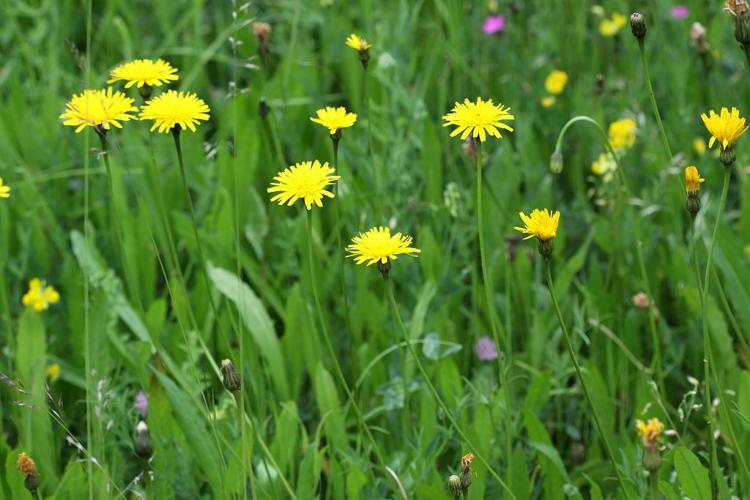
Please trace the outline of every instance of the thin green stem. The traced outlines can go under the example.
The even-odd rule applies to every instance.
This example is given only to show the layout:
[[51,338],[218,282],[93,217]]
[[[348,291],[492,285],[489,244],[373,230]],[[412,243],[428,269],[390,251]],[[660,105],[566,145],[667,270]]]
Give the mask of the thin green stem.
[[[88,265],[82,265],[84,296],[83,302],[84,330],[84,351],[86,426],[86,446],[93,451],[91,421],[92,423],[92,398],[91,351],[90,318],[89,314],[90,298],[90,286],[88,276]],[[90,188],[89,170],[90,168],[89,147],[90,133],[86,133],[84,139],[84,240],[87,246],[90,244],[89,224]],[[92,24],[92,0],[87,0],[86,13],[86,41],[85,80],[88,87],[90,84]],[[93,460],[86,460],[86,470],[89,500],[94,500]]]
[[[346,273],[344,265],[344,259],[343,254],[335,259],[338,261],[340,284],[343,300],[346,326],[348,335],[352,335],[352,331],[350,312],[350,308],[346,285]],[[337,253],[342,252],[343,247],[342,242],[345,238],[343,234],[345,228],[342,222],[339,205],[340,201],[334,204],[334,223],[336,227],[336,245]],[[338,161],[339,139],[332,140],[333,152],[333,167],[341,174]],[[334,187],[336,196],[339,196],[338,182]]]
[[[640,226],[640,217],[629,202],[632,213],[632,230],[635,241],[636,254],[639,270],[645,291],[649,299],[648,306],[648,325],[653,347],[653,355],[651,367],[655,372],[661,398],[667,402],[661,358],[661,344],[656,323],[656,298],[652,292],[649,278],[643,254]],[[555,149],[556,153],[560,151],[563,138],[568,129],[577,122],[587,123],[593,126],[599,133],[605,147],[612,156],[617,166],[618,174],[628,200],[632,199],[633,195],[623,169],[620,159],[612,145],[607,134],[597,121],[585,115],[580,115],[572,118],[564,125],[558,137]]]
[[665,130],[655,97],[648,67],[644,44],[644,38],[639,38],[638,43],[640,52],[640,56],[644,74],[644,78],[646,82],[648,90],[650,102],[658,125],[661,140],[664,151],[667,156],[667,162],[671,161],[673,157],[671,149]]
[[383,208],[380,193],[380,176],[377,170],[373,136],[372,133],[372,117],[369,90],[369,73],[365,64],[363,75],[363,97],[366,107],[368,140],[371,166],[372,186],[375,192],[375,206],[377,219],[381,220],[383,216]]
[[403,338],[408,350],[433,397],[458,434],[474,454],[511,498],[516,499],[514,494],[500,476],[478,450],[476,446],[471,442],[453,415],[450,409],[440,396],[432,382],[430,376],[426,371],[420,360],[401,318],[395,298],[393,290],[393,285],[390,279],[386,277],[386,286],[388,298],[395,319],[399,326]]
[[550,262],[546,259],[545,267],[547,283],[551,298],[563,333],[566,346],[588,403],[591,408],[593,419],[598,432],[605,446],[605,448],[615,471],[619,483],[626,497],[631,499],[630,494],[617,462],[612,448],[604,432],[603,426],[584,378],[564,320],[557,299],[552,276]]
[[650,493],[652,500],[661,500],[661,494],[658,487],[659,478],[658,477],[658,470],[653,470],[655,471],[650,471],[649,476],[649,487]]
[[310,279],[312,292],[314,300],[316,312],[323,334],[324,340],[335,369],[336,374],[342,387],[344,388],[350,403],[353,408],[360,427],[365,433],[372,444],[374,452],[378,461],[384,469],[387,465],[383,458],[378,445],[368,426],[349,386],[343,371],[339,362],[339,357],[334,347],[326,320],[323,314],[317,286],[317,280],[315,270],[315,262],[313,248],[313,232],[312,211],[307,210],[307,237]]
[[511,366],[511,349],[509,332],[505,332],[501,340],[497,322],[495,320],[495,309],[492,297],[493,289],[491,278],[487,265],[483,220],[483,206],[482,197],[483,189],[482,176],[483,170],[482,159],[482,142],[475,139],[476,148],[475,153],[476,159],[476,212],[481,268],[482,287],[484,289],[488,316],[494,340],[497,346],[502,346],[505,353],[505,362],[501,353],[498,353],[497,360],[499,380],[504,392],[505,404],[504,414],[505,432],[505,454],[508,465],[506,478],[510,479],[511,475],[512,440],[513,436],[511,414],[512,408],[511,393],[504,366]]

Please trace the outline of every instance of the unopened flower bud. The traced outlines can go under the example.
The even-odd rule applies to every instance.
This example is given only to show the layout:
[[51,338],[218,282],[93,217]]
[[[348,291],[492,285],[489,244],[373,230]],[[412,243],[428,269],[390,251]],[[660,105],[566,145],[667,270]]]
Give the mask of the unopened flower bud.
[[750,8],[746,0],[727,0],[725,9],[729,11],[734,16],[735,24],[735,38],[743,47],[745,50],[750,44]]
[[686,210],[690,213],[691,217],[695,218],[701,207],[701,203],[699,195],[688,195],[686,202]]
[[648,295],[644,292],[640,292],[636,294],[632,298],[634,306],[640,309],[645,310],[649,308],[649,299]]
[[454,498],[460,498],[462,495],[462,491],[461,480],[458,475],[452,474],[448,479],[447,485],[449,491]]
[[660,468],[662,462],[662,458],[658,446],[646,446],[644,450],[643,464],[645,469],[653,473]]
[[148,427],[145,421],[140,420],[136,427],[136,432],[134,440],[134,448],[136,455],[142,459],[147,460],[153,455],[153,447]]
[[268,53],[270,37],[272,32],[272,28],[270,24],[262,22],[255,22],[252,26],[252,30],[258,41],[258,50],[260,55],[264,56]]
[[695,50],[698,54],[702,56],[706,55],[709,51],[709,46],[707,38],[707,30],[702,24],[698,22],[694,22],[692,25],[690,35],[692,44]]
[[270,106],[269,106],[266,101],[262,96],[259,102],[258,111],[261,118],[265,118],[269,114],[271,110]]
[[228,359],[224,359],[221,364],[221,370],[223,377],[223,384],[227,390],[233,393],[240,390],[241,384],[240,376],[237,372],[232,361]]
[[647,29],[643,15],[637,12],[633,12],[630,17],[630,22],[632,34],[639,40],[641,40],[645,37]]
[[557,174],[561,173],[563,169],[563,156],[561,152],[556,149],[552,154],[550,158],[550,169],[552,173]]

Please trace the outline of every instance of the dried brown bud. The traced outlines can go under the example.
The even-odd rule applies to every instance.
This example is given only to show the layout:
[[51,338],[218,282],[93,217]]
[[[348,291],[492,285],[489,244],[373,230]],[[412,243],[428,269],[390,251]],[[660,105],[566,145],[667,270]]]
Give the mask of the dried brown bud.
[[252,30],[258,41],[259,46],[258,49],[261,56],[265,56],[268,52],[270,39],[272,31],[272,28],[270,24],[262,22],[255,22],[252,26]]
[[692,25],[690,35],[692,44],[694,48],[699,55],[704,55],[708,53],[709,49],[709,45],[707,39],[707,30],[702,24],[698,22],[694,22]]
[[240,390],[241,384],[240,376],[237,372],[232,361],[228,359],[224,359],[221,364],[221,370],[223,377],[223,384],[227,390],[233,393]]
[[35,494],[39,484],[39,478],[34,460],[29,457],[26,453],[21,453],[18,458],[16,464],[17,468],[24,476],[24,485],[30,493]]
[[643,310],[648,309],[650,303],[648,295],[644,292],[640,292],[634,295],[632,299],[635,306],[636,307]]

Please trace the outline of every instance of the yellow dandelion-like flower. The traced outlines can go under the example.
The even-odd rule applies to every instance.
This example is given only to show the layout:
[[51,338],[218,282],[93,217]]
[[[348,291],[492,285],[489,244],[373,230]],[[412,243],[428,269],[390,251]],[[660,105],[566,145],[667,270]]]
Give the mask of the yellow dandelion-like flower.
[[304,202],[307,210],[311,210],[313,202],[321,208],[323,197],[334,198],[334,194],[325,188],[339,180],[340,176],[334,175],[335,169],[329,166],[327,162],[322,164],[317,160],[298,163],[289,167],[274,177],[271,186],[267,189],[267,193],[278,193],[271,198],[271,202],[277,202],[281,205],[290,206],[301,198]]
[[174,90],[168,90],[152,99],[142,106],[139,117],[142,120],[155,120],[149,131],[157,129],[160,133],[172,131],[179,126],[181,130],[191,129],[194,133],[201,120],[208,120],[210,110],[207,104],[193,93],[178,92]]
[[422,251],[411,246],[413,240],[411,236],[406,236],[399,232],[392,235],[389,228],[380,226],[382,227],[374,227],[364,233],[360,232],[358,236],[353,237],[352,242],[346,249],[349,254],[348,257],[353,257],[357,265],[365,263],[369,266],[376,263],[383,264],[387,264],[389,259],[396,260],[399,255],[405,254],[411,256],[415,256]]
[[519,212],[519,215],[526,227],[514,227],[514,229],[528,235],[523,239],[528,239],[535,237],[542,241],[547,241],[555,237],[558,228],[560,215],[559,210],[553,213],[546,208],[542,210],[538,209],[534,209],[528,216],[523,212]]
[[659,441],[664,430],[664,424],[656,418],[652,418],[645,422],[638,420],[636,422],[636,426],[645,447],[654,447]]
[[57,381],[60,375],[61,369],[60,365],[57,363],[52,363],[47,369],[47,375],[49,379],[53,383]]
[[606,37],[613,37],[625,26],[627,22],[627,18],[623,15],[615,13],[608,19],[604,19],[600,22],[599,27],[600,34]]
[[697,193],[700,189],[700,184],[706,180],[700,176],[698,169],[694,166],[687,166],[684,171],[686,187],[687,193]]
[[317,117],[310,117],[310,120],[321,125],[326,128],[328,128],[331,135],[336,134],[339,130],[353,126],[357,119],[357,115],[349,112],[343,107],[333,108],[335,107],[327,107],[316,111]]
[[120,91],[114,92],[109,86],[106,90],[84,90],[81,94],[75,95],[66,103],[66,111],[59,116],[63,120],[63,125],[77,127],[74,132],[78,133],[88,126],[109,130],[111,125],[122,129],[121,123],[135,118],[129,113],[138,111],[133,105],[133,100]]
[[1,176],[0,178],[0,198],[9,198],[11,189],[8,185],[4,184],[3,178]]
[[545,96],[545,97],[541,99],[541,103],[542,107],[547,108],[551,107],[552,106],[556,103],[556,97],[552,96]]
[[745,125],[746,119],[741,117],[738,108],[731,107],[731,113],[726,107],[722,107],[719,115],[711,110],[708,117],[704,112],[701,116],[704,125],[711,135],[709,142],[709,148],[713,147],[714,143],[718,140],[724,150],[735,142],[749,129]]
[[502,122],[516,119],[510,112],[510,108],[501,104],[495,105],[491,99],[484,101],[478,96],[476,104],[467,98],[463,103],[456,102],[451,112],[443,116],[444,126],[457,126],[450,134],[451,138],[462,133],[461,140],[466,139],[470,134],[484,142],[487,134],[497,138],[501,138],[500,128],[512,132],[513,128]]
[[35,278],[29,281],[29,288],[26,294],[23,296],[22,301],[25,306],[30,307],[39,312],[46,310],[50,305],[55,304],[60,301],[60,294],[51,286],[47,286],[42,280]]
[[608,132],[609,140],[613,148],[618,149],[630,147],[634,145],[636,140],[637,126],[637,121],[629,117],[624,119],[616,120],[609,125]]
[[373,45],[369,43],[363,38],[353,33],[347,37],[346,41],[346,45],[351,48],[360,52],[363,51],[368,51]]
[[562,93],[568,81],[568,75],[565,71],[557,70],[553,70],[547,77],[545,81],[545,88],[547,92],[554,95],[558,95]]
[[154,61],[150,59],[137,59],[114,68],[111,73],[111,79],[106,83],[110,84],[119,81],[125,81],[125,88],[129,88],[135,85],[139,88],[145,86],[160,86],[171,81],[175,81],[179,79],[176,68],[172,67],[169,63],[161,59]]

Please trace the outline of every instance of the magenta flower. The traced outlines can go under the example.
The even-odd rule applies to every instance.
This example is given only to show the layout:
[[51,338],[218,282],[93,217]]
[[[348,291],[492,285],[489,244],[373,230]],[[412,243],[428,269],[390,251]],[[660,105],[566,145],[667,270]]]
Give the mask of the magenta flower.
[[491,338],[484,336],[479,338],[479,339],[474,347],[474,351],[478,358],[482,361],[490,361],[496,359],[498,355],[495,343]]
[[134,406],[138,411],[142,419],[146,419],[148,412],[148,398],[146,393],[142,390],[137,393],[134,403]]
[[689,15],[689,11],[685,5],[678,5],[672,8],[671,13],[672,18],[677,19],[686,19]]
[[497,16],[488,16],[485,21],[482,28],[484,32],[491,35],[502,32],[505,26],[505,17],[501,15]]

